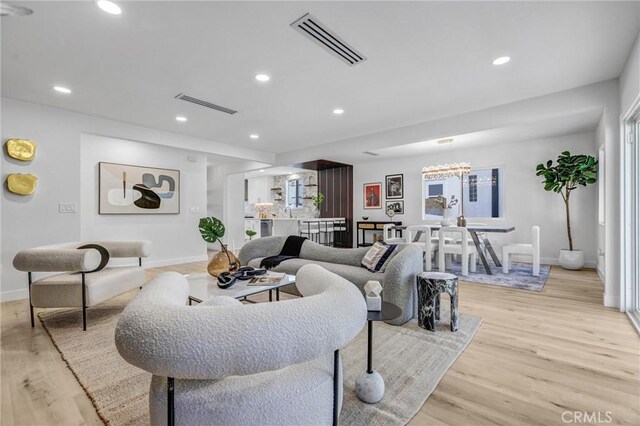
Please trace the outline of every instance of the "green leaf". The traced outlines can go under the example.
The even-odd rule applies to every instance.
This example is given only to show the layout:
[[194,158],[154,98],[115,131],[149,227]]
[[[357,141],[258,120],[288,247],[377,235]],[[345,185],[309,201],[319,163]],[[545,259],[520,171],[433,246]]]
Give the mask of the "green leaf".
[[199,230],[203,239],[209,243],[214,243],[221,240],[225,233],[225,228],[223,223],[218,219],[214,217],[207,217],[199,219]]

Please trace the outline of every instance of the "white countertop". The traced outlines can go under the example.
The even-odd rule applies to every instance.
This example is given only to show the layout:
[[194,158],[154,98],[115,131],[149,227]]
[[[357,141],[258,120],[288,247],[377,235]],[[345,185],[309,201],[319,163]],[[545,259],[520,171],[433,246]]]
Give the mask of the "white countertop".
[[340,218],[306,218],[298,217],[288,218],[276,217],[272,217],[270,218],[244,218],[247,220],[263,220],[286,221],[328,221],[341,220],[345,220],[345,218],[344,217]]

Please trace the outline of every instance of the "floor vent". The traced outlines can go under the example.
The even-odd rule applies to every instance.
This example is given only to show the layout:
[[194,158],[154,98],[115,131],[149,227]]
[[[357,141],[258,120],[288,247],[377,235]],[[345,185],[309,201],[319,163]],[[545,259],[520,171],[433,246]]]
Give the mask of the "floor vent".
[[235,110],[218,105],[199,99],[181,93],[174,97],[178,99],[189,102],[208,108],[223,112],[229,114],[234,114],[238,112]]
[[308,13],[289,25],[294,29],[313,41],[321,47],[333,55],[349,65],[352,66],[365,61],[367,58],[333,32],[323,25],[319,20],[309,13]]

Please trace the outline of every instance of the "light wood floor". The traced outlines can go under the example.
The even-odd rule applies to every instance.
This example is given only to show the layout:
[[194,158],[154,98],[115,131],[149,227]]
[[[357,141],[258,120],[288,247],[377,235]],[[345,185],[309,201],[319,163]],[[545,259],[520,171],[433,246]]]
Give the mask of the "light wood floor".
[[[484,322],[473,341],[448,372],[412,422],[412,425],[474,425],[488,424],[521,425],[529,424],[562,425],[564,411],[600,412],[601,420],[609,411],[614,424],[640,424],[640,339],[625,316],[615,310],[602,307],[602,287],[594,271],[569,272],[554,267],[543,292],[538,293],[465,283],[460,283],[460,311],[483,318]],[[38,322],[34,330],[29,326],[27,301],[18,301],[1,304],[1,425],[101,424],[94,408]],[[152,269],[148,271],[149,278],[165,269],[185,273],[204,270],[204,263]],[[573,415],[565,414],[566,421]]]

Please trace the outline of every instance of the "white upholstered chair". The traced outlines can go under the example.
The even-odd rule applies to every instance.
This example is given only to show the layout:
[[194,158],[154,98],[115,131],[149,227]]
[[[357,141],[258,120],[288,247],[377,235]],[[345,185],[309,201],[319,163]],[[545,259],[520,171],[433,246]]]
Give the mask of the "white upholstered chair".
[[[432,267],[432,256],[438,251],[439,243],[439,237],[431,237],[431,228],[427,225],[409,225],[404,232],[405,242],[419,246],[423,250],[425,263],[424,265],[425,271],[431,271]],[[419,238],[417,233],[423,233]],[[417,237],[418,237],[418,241],[414,241]]]
[[[449,254],[454,255],[461,255],[462,270],[461,274],[464,276],[468,275],[469,271],[476,272],[476,265],[477,253],[474,243],[470,240],[468,230],[464,227],[443,226],[439,232],[439,246],[438,250],[439,268],[439,272],[445,272],[445,255]],[[447,242],[447,235],[453,235],[459,242]]]
[[397,237],[395,227],[397,225],[391,224],[385,224],[383,227],[383,241],[388,244],[399,244],[405,242],[405,237]]
[[[51,245],[22,250],[14,256],[13,265],[17,270],[28,272],[31,325],[35,326],[33,308],[47,308],[78,307],[82,309],[83,330],[86,330],[86,309],[143,285],[145,277],[141,259],[150,255],[151,243],[144,241],[98,241],[96,242],[74,242]],[[95,272],[91,272],[101,265],[103,258],[99,250],[95,248],[78,249],[78,247],[94,244],[103,247],[108,253],[108,258],[139,258],[136,266],[105,267]],[[32,281],[33,272],[63,272]]]
[[508,274],[510,267],[512,254],[528,255],[532,257],[532,276],[539,276],[540,266],[540,226],[532,226],[531,231],[531,243],[521,243],[504,245],[502,248],[502,267],[503,273]]
[[176,424],[191,425],[273,425],[330,424],[340,411],[342,399],[342,368],[338,351],[363,329],[367,316],[366,304],[358,288],[346,280],[313,263],[300,268],[296,277],[296,286],[305,297],[270,303],[244,304],[228,297],[216,297],[197,306],[187,306],[189,286],[185,278],[174,272],[165,273],[150,281],[126,308],[118,321],[115,333],[116,348],[126,361],[153,374],[149,399],[151,425],[162,425],[175,419]]

